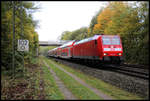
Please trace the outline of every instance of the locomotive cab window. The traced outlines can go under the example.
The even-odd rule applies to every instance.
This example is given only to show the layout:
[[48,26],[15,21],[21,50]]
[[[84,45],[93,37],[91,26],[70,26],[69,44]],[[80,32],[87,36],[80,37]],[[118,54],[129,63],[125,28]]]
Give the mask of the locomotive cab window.
[[102,37],[103,45],[111,45],[111,38],[109,37]]
[[120,45],[120,38],[117,36],[112,37],[106,36],[108,37],[104,36],[102,37],[103,45]]
[[120,45],[120,41],[119,37],[113,37],[112,40],[112,45]]

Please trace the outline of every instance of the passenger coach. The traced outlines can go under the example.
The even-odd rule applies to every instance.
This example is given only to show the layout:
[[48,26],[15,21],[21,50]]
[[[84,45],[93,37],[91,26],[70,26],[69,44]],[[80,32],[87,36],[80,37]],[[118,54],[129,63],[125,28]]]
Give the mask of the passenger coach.
[[73,46],[75,42],[75,40],[71,41],[59,47],[59,53],[60,51],[59,56],[61,58],[68,58],[66,59],[72,58],[73,54]]

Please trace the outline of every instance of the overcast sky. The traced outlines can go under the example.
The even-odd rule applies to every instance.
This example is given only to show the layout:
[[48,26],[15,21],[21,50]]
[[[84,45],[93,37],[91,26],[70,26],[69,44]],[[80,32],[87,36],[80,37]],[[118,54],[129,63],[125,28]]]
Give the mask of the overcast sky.
[[41,8],[37,13],[36,11],[33,15],[34,20],[39,20],[39,25],[40,27],[36,29],[39,35],[39,40],[42,41],[50,41],[48,40],[54,41],[58,40],[58,37],[63,33],[61,32],[68,31],[72,31],[78,29],[82,27],[88,27],[93,16],[98,12],[101,7],[105,7],[108,2],[89,1],[79,2],[81,1],[76,2],[74,1],[66,2],[68,1],[57,2],[59,1],[55,2],[54,1],[52,2],[47,1],[41,2],[39,0],[38,4],[39,3]]

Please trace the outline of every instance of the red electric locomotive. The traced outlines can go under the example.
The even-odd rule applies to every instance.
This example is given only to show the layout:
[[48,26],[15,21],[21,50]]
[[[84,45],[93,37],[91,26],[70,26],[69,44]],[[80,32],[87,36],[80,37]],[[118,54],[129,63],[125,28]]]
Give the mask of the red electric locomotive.
[[123,59],[122,54],[123,54],[123,50],[121,41],[119,36],[117,35],[96,35],[93,37],[87,38],[77,42],[76,41],[73,47],[73,58],[81,59],[96,60],[107,61],[120,63]]

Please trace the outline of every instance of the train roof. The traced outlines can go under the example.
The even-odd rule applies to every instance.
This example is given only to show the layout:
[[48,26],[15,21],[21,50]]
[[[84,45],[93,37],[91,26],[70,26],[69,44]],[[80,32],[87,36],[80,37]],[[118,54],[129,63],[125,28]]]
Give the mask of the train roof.
[[75,42],[75,45],[78,44],[86,42],[93,40],[95,40],[101,36],[102,35],[95,35],[92,37],[81,40],[77,42]]
[[71,41],[66,43],[59,47],[59,48],[63,48],[69,46],[73,44],[74,41],[75,43],[75,40],[73,40]]
[[51,50],[56,50],[58,47],[54,48]]
[[97,34],[92,37],[88,38],[75,42],[75,44],[74,45],[86,42],[93,40],[95,40],[102,36],[106,37],[104,36],[108,37],[107,36],[115,37],[113,36],[117,37],[115,36],[120,37],[117,35],[107,35],[101,34]]

